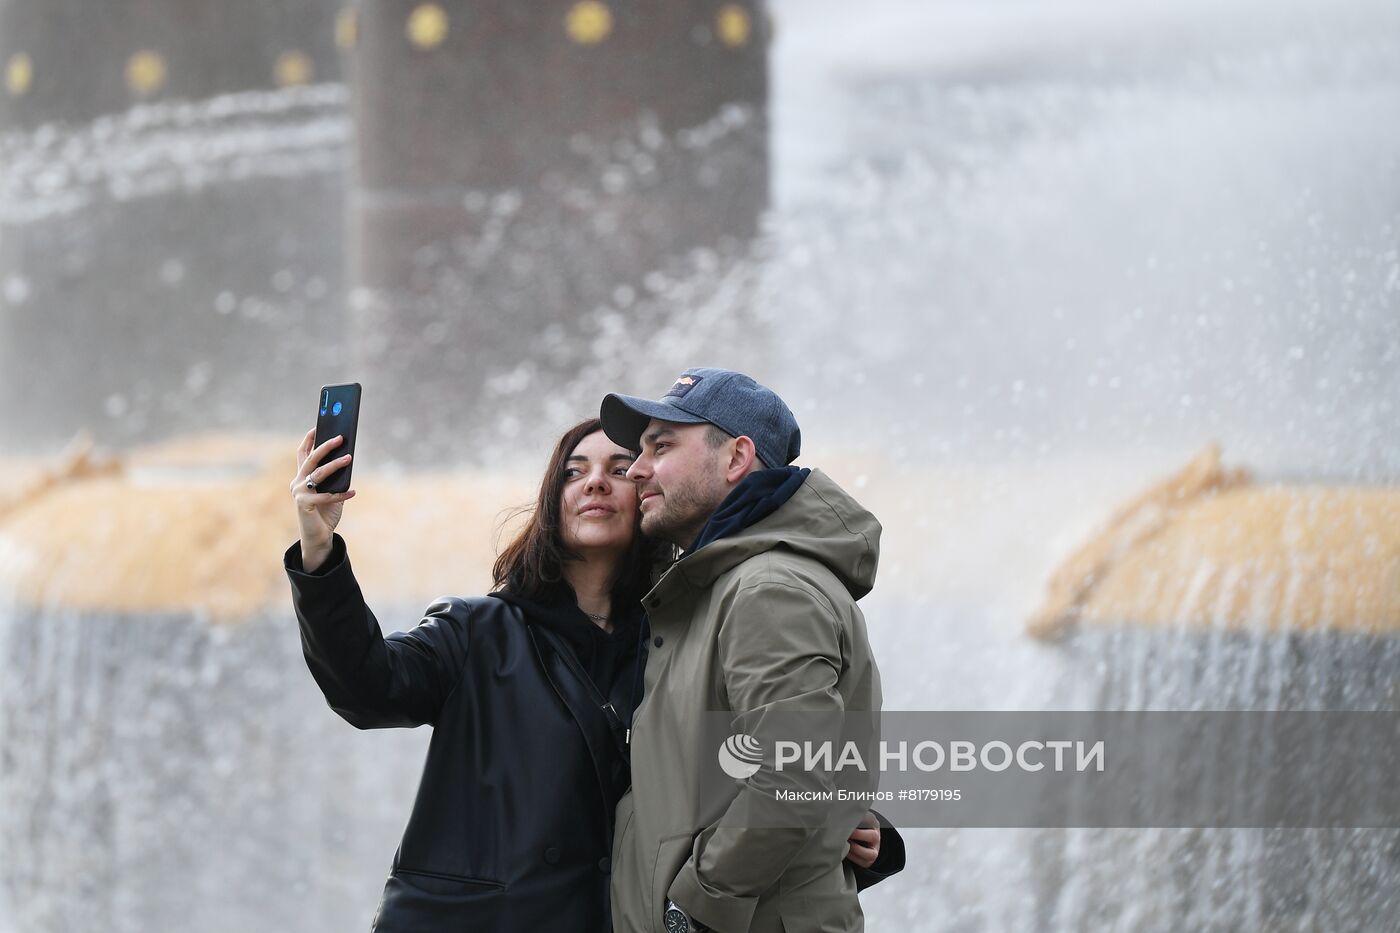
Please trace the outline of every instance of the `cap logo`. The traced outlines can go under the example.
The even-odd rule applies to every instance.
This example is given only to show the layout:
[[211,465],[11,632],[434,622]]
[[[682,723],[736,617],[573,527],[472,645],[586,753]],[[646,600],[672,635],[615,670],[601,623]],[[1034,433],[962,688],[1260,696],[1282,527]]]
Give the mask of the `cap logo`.
[[668,392],[662,397],[683,397],[700,382],[703,380],[703,376],[682,375],[676,381]]

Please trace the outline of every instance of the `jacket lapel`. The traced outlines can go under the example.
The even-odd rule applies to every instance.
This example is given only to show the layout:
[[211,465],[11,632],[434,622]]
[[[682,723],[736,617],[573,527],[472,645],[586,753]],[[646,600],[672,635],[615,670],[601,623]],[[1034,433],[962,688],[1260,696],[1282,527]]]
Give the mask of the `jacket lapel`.
[[613,816],[610,790],[613,783],[609,766],[608,742],[615,743],[625,763],[628,750],[620,735],[623,727],[609,701],[601,695],[568,646],[564,645],[556,634],[538,626],[527,625],[526,629],[547,679],[576,722],[588,747],[604,801],[610,836]]

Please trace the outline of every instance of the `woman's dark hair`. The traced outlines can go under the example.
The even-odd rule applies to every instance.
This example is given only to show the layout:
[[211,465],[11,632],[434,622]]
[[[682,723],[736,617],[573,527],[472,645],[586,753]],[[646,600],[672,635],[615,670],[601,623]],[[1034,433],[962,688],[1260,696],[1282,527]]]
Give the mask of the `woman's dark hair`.
[[[562,574],[563,562],[579,558],[564,546],[561,531],[561,500],[568,457],[585,437],[602,429],[600,419],[592,418],[583,421],[567,430],[556,444],[545,471],[533,509],[521,509],[529,515],[525,527],[499,555],[492,570],[496,590],[507,590],[527,599],[545,601],[563,594],[574,595]],[[638,602],[650,587],[652,571],[661,549],[658,543],[643,538],[638,524],[631,546],[623,559],[612,588],[613,606],[618,607]]]

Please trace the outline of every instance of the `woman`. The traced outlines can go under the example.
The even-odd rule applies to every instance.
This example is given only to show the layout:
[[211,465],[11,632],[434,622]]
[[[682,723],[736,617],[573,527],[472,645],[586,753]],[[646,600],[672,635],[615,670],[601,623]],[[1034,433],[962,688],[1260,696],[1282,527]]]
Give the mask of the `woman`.
[[[628,785],[626,728],[640,698],[643,626],[639,600],[648,586],[655,555],[638,532],[637,492],[625,476],[634,455],[606,439],[596,418],[568,429],[555,446],[528,523],[494,565],[496,592],[486,597],[439,599],[413,630],[384,637],[353,576],[344,539],[334,532],[351,492],[317,493],[313,485],[351,461],[347,455],[322,463],[339,438],[314,448],[314,430],[298,449],[298,471],[291,487],[300,524],[300,539],[284,555],[308,666],[333,710],[358,728],[434,726],[419,791],[375,918],[374,930],[608,931],[608,880],[614,806]],[[878,853],[880,830],[863,828],[852,835],[852,861],[867,869]]]

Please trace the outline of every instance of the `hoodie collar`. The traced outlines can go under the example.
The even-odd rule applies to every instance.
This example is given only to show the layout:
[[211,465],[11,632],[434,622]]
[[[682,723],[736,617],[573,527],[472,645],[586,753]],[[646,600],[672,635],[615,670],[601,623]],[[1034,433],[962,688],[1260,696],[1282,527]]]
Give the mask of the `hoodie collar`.
[[859,599],[872,589],[878,563],[880,527],[877,519],[820,470],[812,470],[783,503],[762,519],[750,519],[748,524],[685,554],[667,570],[648,595],[645,604],[650,608],[654,598],[665,602],[687,589],[705,589],[724,573],[748,559],[777,547],[815,559],[830,569],[854,597]]
[[791,498],[806,479],[811,470],[790,466],[752,471],[732,490],[716,509],[685,553],[690,555],[710,543],[738,532],[770,515]]
[[552,592],[537,599],[532,599],[509,590],[501,590],[489,594],[521,609],[527,622],[553,630],[565,639],[587,667],[593,668],[593,660],[605,646],[627,646],[631,644],[638,622],[639,610],[634,606],[614,606],[613,632],[607,633],[584,614],[568,591]]

